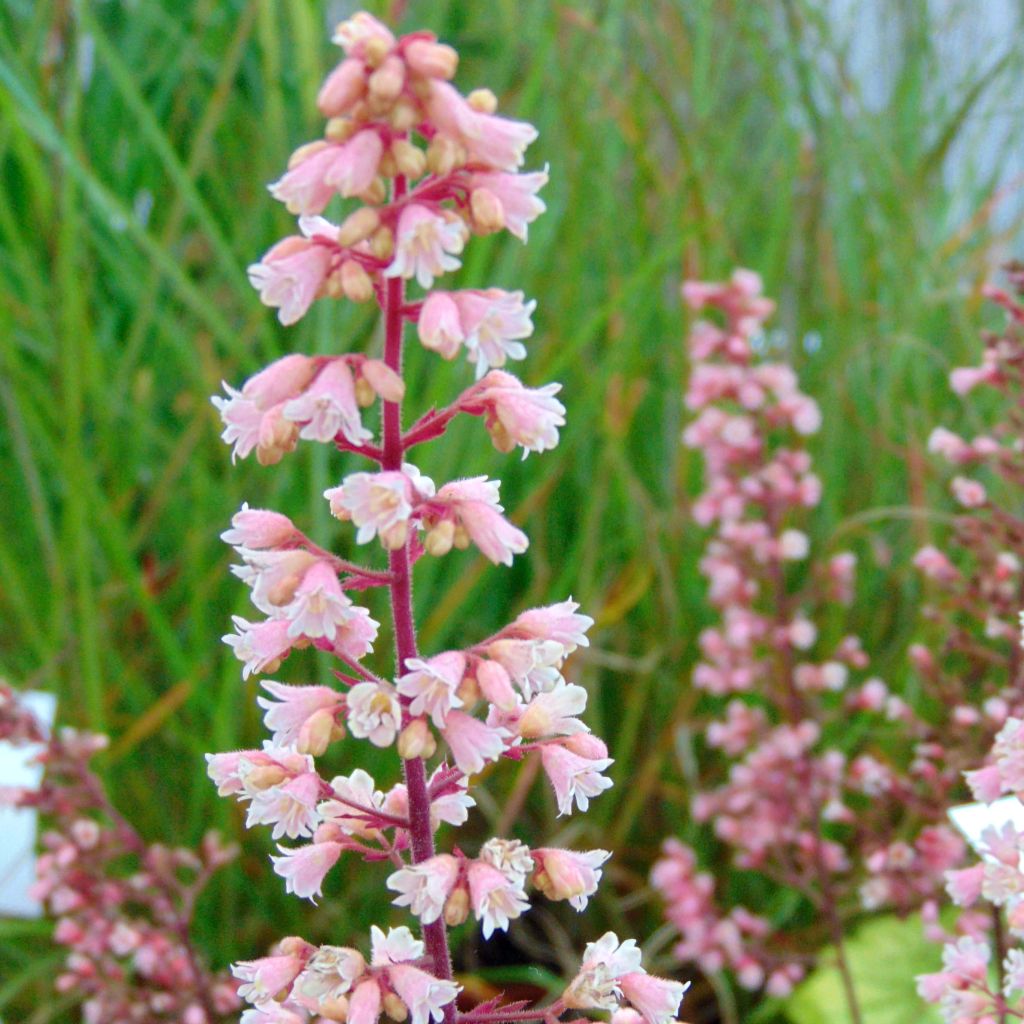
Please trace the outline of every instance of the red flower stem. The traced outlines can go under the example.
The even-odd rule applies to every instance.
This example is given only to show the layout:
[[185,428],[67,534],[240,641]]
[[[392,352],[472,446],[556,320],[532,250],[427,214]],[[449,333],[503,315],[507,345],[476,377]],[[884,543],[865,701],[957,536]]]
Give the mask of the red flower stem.
[[[408,659],[418,657],[412,602],[411,561],[407,544],[389,554],[390,581],[389,585],[391,609],[394,625],[397,671],[401,675]],[[408,797],[409,828],[413,862],[419,863],[435,855],[430,817],[431,799],[428,792],[425,763],[421,757],[402,761]],[[404,283],[401,277],[387,279],[384,291],[383,312],[385,324],[385,342],[384,361],[395,373],[402,374]],[[400,402],[383,402],[383,423],[382,470],[400,472],[403,461],[402,408]],[[442,918],[421,928],[436,978],[448,980],[453,976],[445,922]],[[397,176],[394,183],[393,200],[398,202],[405,195],[407,184],[404,176]],[[455,1024],[456,1011],[454,1001],[445,1006],[445,1024]]]
[[479,1013],[469,1011],[458,1015],[458,1024],[487,1024],[506,1021],[512,1022],[535,1021],[558,1017],[565,1010],[560,999],[548,1007],[513,1011],[503,1011],[500,1007],[496,1010]]

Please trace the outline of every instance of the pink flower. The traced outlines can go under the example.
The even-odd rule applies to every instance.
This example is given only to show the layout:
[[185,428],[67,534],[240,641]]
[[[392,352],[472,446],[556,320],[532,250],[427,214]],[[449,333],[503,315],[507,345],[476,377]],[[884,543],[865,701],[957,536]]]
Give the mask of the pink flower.
[[264,305],[278,309],[278,318],[281,324],[287,326],[295,323],[303,317],[317,297],[331,270],[334,252],[330,246],[313,238],[295,235],[287,237],[270,249],[259,262],[248,266],[247,273],[250,283],[257,290]]
[[997,765],[989,765],[977,770],[965,772],[965,778],[976,800],[990,803],[996,800],[1003,792],[1003,785],[1001,775]]
[[232,528],[221,533],[221,539],[230,545],[258,549],[273,548],[285,545],[303,537],[288,516],[270,510],[250,509],[247,503],[243,503],[242,507],[232,518]]
[[255,550],[239,547],[235,550],[243,557],[244,565],[233,565],[230,571],[251,589],[251,599],[258,609],[274,619],[283,616],[283,610],[294,598],[296,590],[307,572],[319,559],[304,549],[297,548],[282,550]]
[[560,815],[571,814],[574,801],[582,813],[588,809],[590,800],[612,786],[612,781],[600,774],[613,763],[607,756],[593,757],[578,754],[567,748],[565,743],[545,743],[541,748],[542,764],[555,793]]
[[339,629],[335,637],[332,649],[341,656],[351,661],[360,661],[367,653],[371,652],[379,629],[379,623],[371,618],[366,608],[352,604],[349,617]]
[[479,477],[450,482],[441,487],[430,506],[447,512],[442,518],[452,518],[458,531],[459,527],[489,560],[496,564],[512,565],[513,555],[524,552],[528,546],[528,538],[501,515],[503,509],[499,502],[499,482]]
[[429,478],[422,476],[414,466],[406,464],[401,471],[386,471],[374,473],[355,473],[346,477],[340,486],[323,492],[330,502],[332,514],[341,519],[350,519],[358,528],[356,539],[359,544],[367,543],[379,534],[384,547],[390,550],[401,548],[408,538],[408,526],[415,504],[434,493],[434,484]]
[[486,763],[498,760],[504,751],[508,734],[505,729],[492,727],[460,711],[448,711],[445,726],[442,731],[456,765],[467,777],[481,771]]
[[388,967],[388,978],[396,993],[409,1010],[411,1017],[410,1024],[426,1024],[431,1019],[439,1024],[444,1018],[444,1007],[453,1001],[460,990],[460,986],[451,981],[438,979],[424,971],[405,963],[399,963]]
[[294,955],[281,955],[266,957],[251,961],[241,961],[232,966],[233,977],[245,983],[238,988],[238,996],[256,1005],[273,1000],[280,993],[288,990],[294,980],[303,969],[303,960]]
[[490,839],[481,846],[478,856],[478,860],[498,869],[511,881],[520,886],[525,885],[526,878],[534,870],[534,861],[530,849],[519,840],[494,837]]
[[476,861],[470,863],[467,873],[471,904],[477,920],[481,921],[484,939],[489,939],[495,929],[507,930],[511,920],[518,918],[530,905],[522,885],[488,863]]
[[980,899],[985,875],[985,864],[979,863],[966,869],[949,871],[946,876],[946,883],[947,891],[955,904],[959,906],[970,907]]
[[353,615],[351,601],[342,590],[336,572],[328,564],[318,561],[306,573],[296,590],[294,599],[287,608],[288,626],[288,635],[292,637],[325,638],[330,641],[334,640],[338,632],[338,627],[345,625]]
[[418,337],[425,348],[435,351],[445,359],[449,360],[454,359],[465,338],[458,306],[449,292],[435,291],[428,295],[421,309],[417,324]]
[[331,118],[345,115],[356,101],[363,95],[366,85],[366,72],[363,60],[345,59],[326,78],[317,96],[317,106],[324,117]]
[[274,824],[272,836],[275,840],[285,836],[292,839],[311,836],[321,820],[317,808],[320,799],[321,779],[316,773],[310,772],[292,779],[282,785],[268,787],[258,792],[252,797],[246,821],[247,829],[257,824]]
[[322,896],[322,884],[327,873],[337,862],[344,847],[338,842],[328,841],[319,843],[313,843],[291,849],[278,847],[283,856],[271,858],[275,872],[286,880],[286,891],[315,902],[314,896]]
[[235,656],[244,663],[243,678],[247,680],[251,674],[273,670],[290,651],[292,646],[292,638],[289,633],[289,621],[282,619],[272,619],[257,623],[252,623],[238,616],[231,616],[237,632],[225,635],[222,640],[233,649]]
[[598,940],[587,945],[584,950],[580,971],[567,988],[563,996],[565,1002],[570,1008],[615,1010],[618,1006],[620,992],[618,981],[624,974],[642,971],[641,954],[634,940],[630,939],[620,943],[615,933],[607,932]]
[[503,366],[508,358],[524,359],[527,351],[519,339],[529,338],[533,332],[531,315],[536,305],[535,301],[525,302],[522,291],[510,292],[495,287],[484,290],[465,290],[449,293],[459,310],[464,342],[470,362],[476,364],[476,376],[481,379],[491,366]]
[[299,1003],[311,1009],[318,1009],[323,1003],[339,999],[349,993],[354,985],[366,972],[366,963],[359,951],[351,948],[326,945],[318,948],[309,958],[302,973],[297,979],[293,987],[293,994]]
[[367,738],[377,747],[388,747],[393,743],[401,724],[401,709],[392,687],[374,682],[361,682],[350,688],[346,699],[348,710],[348,728],[355,738]]
[[463,707],[463,701],[458,697],[457,692],[466,672],[466,657],[460,652],[450,650],[426,660],[416,658],[406,660],[406,667],[409,671],[397,680],[397,689],[401,695],[411,699],[408,712],[414,716],[430,715],[436,727],[440,729],[444,728],[448,713],[454,708]]
[[938,582],[951,582],[959,577],[958,571],[943,552],[931,545],[927,545],[919,550],[913,558],[913,565],[927,577]]
[[282,746],[296,745],[301,749],[310,743],[309,733],[322,727],[324,715],[332,725],[343,704],[342,695],[328,686],[312,685],[301,686],[284,684],[268,680],[260,684],[276,701],[261,696],[257,698],[258,705],[265,709],[264,724],[272,733],[272,740],[275,745]]
[[522,164],[526,148],[537,138],[537,132],[533,125],[478,111],[448,83],[434,78],[426,102],[427,114],[441,132],[462,144],[466,148],[471,162],[484,164],[500,170],[512,170]]
[[621,976],[618,980],[623,996],[640,1012],[649,1024],[665,1024],[675,1018],[688,985],[673,981],[652,976],[642,972],[631,972]]
[[578,685],[561,682],[552,689],[534,696],[529,703],[520,707],[513,713],[501,716],[501,724],[506,725],[523,739],[530,740],[555,736],[567,736],[588,731],[586,726],[578,718],[587,706],[587,691]]
[[551,848],[540,848],[533,851],[537,871],[533,878],[534,883],[550,900],[568,900],[577,911],[584,911],[590,898],[597,890],[602,874],[601,866],[611,857],[610,851],[596,850],[581,852]]
[[240,392],[223,383],[228,399],[214,396],[210,400],[218,410],[225,427],[221,436],[225,442],[233,445],[232,457],[245,457],[259,444],[264,421],[271,411],[303,390],[317,370],[315,360],[296,354],[279,359],[245,382]]
[[470,194],[484,191],[499,204],[505,228],[523,242],[527,242],[528,226],[547,209],[544,203],[536,194],[548,181],[547,170],[525,174],[476,172],[468,174],[467,185]]
[[362,424],[355,392],[355,384],[351,370],[343,359],[333,359],[326,365],[303,393],[285,404],[283,414],[286,419],[302,425],[299,434],[300,438],[332,443],[339,433],[351,444],[358,446],[373,436]]
[[951,489],[957,501],[966,508],[978,508],[984,505],[987,499],[986,489],[981,483],[961,476],[954,478],[951,484]]
[[420,863],[403,868],[393,873],[387,880],[387,887],[400,894],[392,902],[397,906],[406,906],[425,924],[431,923],[439,918],[460,874],[460,863],[453,855],[439,854]]
[[483,652],[501,666],[526,698],[552,689],[562,681],[560,670],[564,657],[564,647],[555,640],[544,641],[529,639],[518,639],[501,637],[487,646]]
[[495,446],[500,451],[509,453],[517,444],[523,448],[523,459],[530,451],[541,452],[556,447],[559,439],[558,428],[565,425],[565,408],[554,396],[562,389],[560,384],[551,384],[539,389],[527,389],[516,377],[499,370],[491,370],[459,403],[464,410],[476,415],[485,414],[487,429]]
[[378,830],[374,817],[374,812],[383,808],[384,794],[377,790],[373,779],[364,769],[357,769],[348,776],[337,776],[331,780],[330,786],[337,799],[326,799],[318,808],[325,821],[337,826],[344,834],[371,838],[376,837]]
[[343,143],[316,142],[297,152],[287,173],[269,187],[272,196],[285,204],[288,210],[295,215],[316,215],[321,213],[336,193],[349,198],[364,193],[375,180],[384,145],[379,134],[374,128],[359,132]]
[[578,604],[570,598],[566,601],[525,611],[517,617],[505,632],[538,640],[554,642],[561,646],[564,658],[580,647],[590,646],[585,633],[595,624],[593,618],[578,613]]
[[457,219],[450,220],[422,205],[413,203],[403,208],[398,221],[393,262],[383,271],[385,277],[416,278],[421,287],[430,289],[436,277],[459,268],[462,264],[454,256],[462,251],[465,241],[465,227],[462,221]]

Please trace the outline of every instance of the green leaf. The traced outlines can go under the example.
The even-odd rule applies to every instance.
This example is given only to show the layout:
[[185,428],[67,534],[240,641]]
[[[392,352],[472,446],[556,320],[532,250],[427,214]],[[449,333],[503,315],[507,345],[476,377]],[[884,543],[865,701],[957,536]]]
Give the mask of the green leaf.
[[[917,975],[938,970],[941,965],[941,947],[925,938],[920,918],[916,915],[906,919],[886,916],[865,924],[852,934],[846,944],[846,953],[864,1024],[940,1024],[942,1018],[936,1009],[925,1004],[917,994],[915,979]],[[797,989],[786,1005],[787,1018],[795,1024],[852,1024],[840,974],[832,947],[822,952],[821,963]]]

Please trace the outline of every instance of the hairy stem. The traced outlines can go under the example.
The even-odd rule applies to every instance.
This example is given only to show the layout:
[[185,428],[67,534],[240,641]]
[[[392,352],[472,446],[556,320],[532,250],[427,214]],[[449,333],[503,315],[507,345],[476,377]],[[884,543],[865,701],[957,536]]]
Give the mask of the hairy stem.
[[[409,548],[408,544],[389,554],[389,584],[391,611],[394,625],[397,673],[402,674],[407,659],[418,656],[412,602],[412,581]],[[428,792],[425,762],[422,758],[403,760],[403,771],[408,794],[409,824],[413,863],[419,863],[433,856],[435,852],[430,817],[431,800]],[[400,277],[387,279],[382,303],[385,326],[384,362],[399,375],[402,367],[404,283]],[[402,409],[400,402],[383,402],[383,423],[382,470],[400,470],[403,462]],[[440,979],[452,979],[452,968],[444,917],[422,928],[424,941],[433,965],[433,974]],[[404,177],[396,177],[393,198],[401,199],[407,190]],[[445,1024],[455,1024],[456,1009],[453,1001],[445,1007]]]

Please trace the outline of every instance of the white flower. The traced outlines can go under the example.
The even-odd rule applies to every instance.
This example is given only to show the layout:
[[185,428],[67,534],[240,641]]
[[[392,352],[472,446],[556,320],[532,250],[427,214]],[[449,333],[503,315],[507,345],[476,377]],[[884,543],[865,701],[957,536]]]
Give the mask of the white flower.
[[396,696],[389,686],[372,682],[363,682],[353,686],[347,695],[348,727],[355,738],[367,738],[377,747],[387,747],[393,743],[401,723],[401,708]]
[[371,964],[376,967],[416,960],[424,956],[425,948],[422,942],[414,938],[409,928],[405,926],[390,929],[386,934],[374,924],[371,928]]

